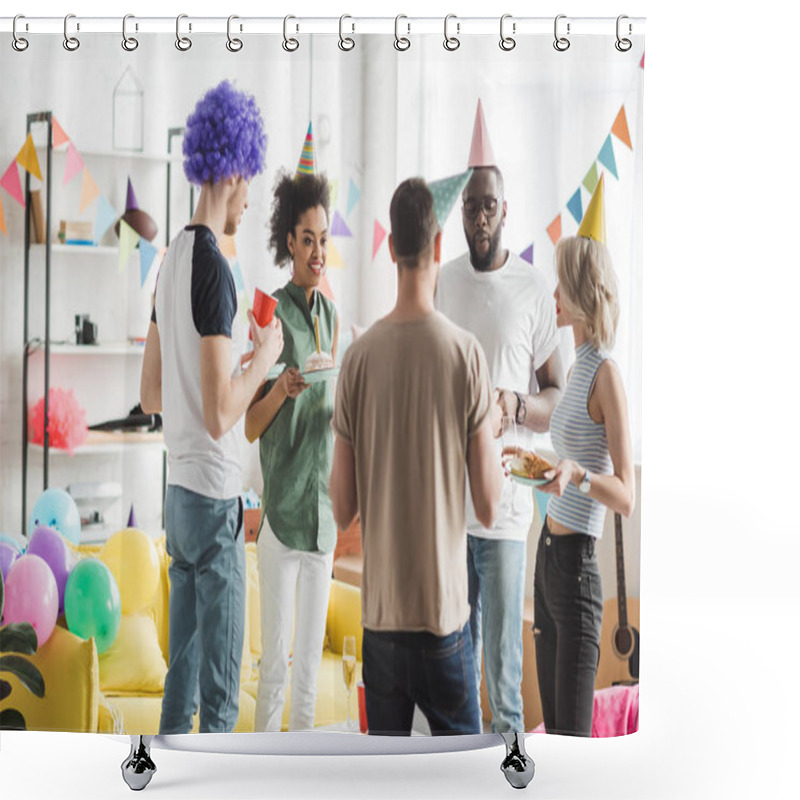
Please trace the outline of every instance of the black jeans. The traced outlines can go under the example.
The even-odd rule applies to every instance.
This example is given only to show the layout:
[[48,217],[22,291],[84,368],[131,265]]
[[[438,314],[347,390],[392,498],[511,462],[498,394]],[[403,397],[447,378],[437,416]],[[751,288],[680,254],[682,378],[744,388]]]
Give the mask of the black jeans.
[[538,544],[534,582],[534,632],[539,689],[546,732],[591,737],[595,677],[598,665],[603,602],[601,582],[595,550],[595,538],[584,534],[552,535],[545,521]]
[[482,732],[474,670],[471,633],[468,622],[463,629],[443,637],[423,632],[379,632],[365,629],[363,639],[363,672],[368,728],[370,734],[387,735],[410,735],[415,703],[426,716],[433,735],[462,734],[476,734]]

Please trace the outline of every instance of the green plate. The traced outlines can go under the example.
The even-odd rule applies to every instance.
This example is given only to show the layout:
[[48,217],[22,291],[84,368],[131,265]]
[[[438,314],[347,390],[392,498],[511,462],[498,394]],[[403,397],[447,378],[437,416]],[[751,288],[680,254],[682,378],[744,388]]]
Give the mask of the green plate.
[[284,363],[277,363],[271,367],[266,376],[268,380],[273,380],[280,376],[284,370],[286,366]]
[[306,383],[311,384],[333,379],[338,375],[340,370],[339,367],[328,368],[328,369],[309,371],[301,373]]
[[516,482],[528,486],[536,487],[541,486],[550,482],[548,479],[536,479],[516,474],[512,471],[509,476]]

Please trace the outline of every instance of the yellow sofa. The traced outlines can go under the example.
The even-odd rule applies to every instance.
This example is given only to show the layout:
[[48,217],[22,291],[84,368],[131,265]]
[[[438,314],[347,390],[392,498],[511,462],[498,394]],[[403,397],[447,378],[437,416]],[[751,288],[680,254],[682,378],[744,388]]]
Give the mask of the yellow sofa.
[[[160,580],[151,605],[140,613],[123,616],[119,632],[113,646],[98,658],[93,638],[85,642],[65,629],[62,619],[49,639],[30,660],[40,669],[45,681],[45,697],[39,700],[25,690],[14,677],[9,678],[12,688],[10,695],[0,703],[0,707],[16,708],[22,713],[30,730],[147,734],[158,732],[163,685],[168,658],[169,559],[163,538],[155,543],[160,563]],[[342,641],[345,635],[355,635],[357,640],[357,680],[361,680],[361,647],[362,639],[360,593],[358,588],[333,580],[327,616],[325,646],[319,672],[315,724],[319,727],[340,725],[347,717],[347,697],[343,681],[341,662]],[[260,609],[256,546],[249,542],[246,546],[247,596],[237,732],[253,731],[261,640]],[[350,716],[357,721],[357,694],[354,690],[350,702]],[[95,555],[100,547],[82,546],[79,555]],[[282,728],[287,729],[290,702],[288,690]],[[195,716],[194,731],[199,727]]]

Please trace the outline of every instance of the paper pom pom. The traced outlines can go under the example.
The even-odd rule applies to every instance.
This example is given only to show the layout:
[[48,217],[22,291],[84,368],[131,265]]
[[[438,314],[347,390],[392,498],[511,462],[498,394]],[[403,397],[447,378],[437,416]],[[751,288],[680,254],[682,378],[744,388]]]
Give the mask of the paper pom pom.
[[[70,455],[86,440],[88,433],[85,411],[76,400],[72,390],[64,390],[58,387],[51,387],[49,391],[49,422],[48,427],[49,443],[51,447],[67,450]],[[35,444],[44,444],[44,396],[32,408],[30,421],[31,441]]]

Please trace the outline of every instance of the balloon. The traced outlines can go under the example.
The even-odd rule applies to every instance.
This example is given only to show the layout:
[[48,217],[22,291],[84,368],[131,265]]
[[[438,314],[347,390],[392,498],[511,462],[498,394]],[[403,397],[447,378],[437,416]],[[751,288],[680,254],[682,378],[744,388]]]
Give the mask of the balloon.
[[24,545],[16,538],[10,535],[6,534],[0,534],[0,543],[9,545],[13,547],[19,555],[24,551]]
[[72,565],[70,552],[65,540],[60,534],[51,528],[39,525],[33,533],[26,553],[40,556],[49,566],[54,576],[58,588],[59,606],[59,614],[64,612],[64,595],[66,584]]
[[9,569],[5,589],[4,623],[9,624],[23,622],[29,622],[36,631],[39,648],[48,640],[54,628],[58,614],[58,591],[55,579],[47,563],[40,556],[26,554],[16,559]]
[[68,630],[83,639],[94,637],[99,655],[104,652],[112,645],[119,629],[121,617],[121,606],[119,590],[113,576],[107,566],[97,558],[83,558],[73,567],[66,584],[64,605]]
[[19,551],[15,549],[10,545],[3,542],[0,545],[0,569],[4,582],[7,580],[8,571],[13,562],[20,556]]
[[29,525],[29,536],[40,525],[51,527],[60,533],[71,542],[76,545],[80,543],[80,534],[81,528],[79,511],[72,497],[64,490],[52,488],[44,491],[38,498],[31,514]]
[[152,600],[159,582],[159,562],[156,549],[148,535],[142,531],[134,528],[128,528],[117,532],[110,537],[98,555],[99,559],[109,568],[115,579],[119,588],[123,614],[137,613],[147,607]]

